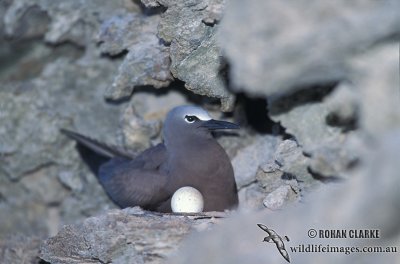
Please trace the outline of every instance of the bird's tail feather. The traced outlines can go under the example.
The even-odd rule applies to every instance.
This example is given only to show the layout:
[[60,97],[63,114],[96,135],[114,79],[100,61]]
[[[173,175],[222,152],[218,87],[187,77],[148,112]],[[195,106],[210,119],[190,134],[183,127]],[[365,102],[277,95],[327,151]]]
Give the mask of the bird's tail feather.
[[99,170],[102,165],[106,163],[111,159],[115,157],[125,158],[132,159],[137,153],[132,153],[125,150],[123,148],[109,145],[75,132],[65,129],[61,129],[61,132],[71,138],[78,142],[77,149],[80,155],[83,160],[88,166],[93,173],[97,176],[99,176]]
[[99,141],[70,130],[65,129],[61,129],[60,131],[72,139],[76,140],[78,143],[88,148],[98,154],[106,158],[112,158],[117,156],[121,157],[132,158],[133,154],[119,147],[108,145]]

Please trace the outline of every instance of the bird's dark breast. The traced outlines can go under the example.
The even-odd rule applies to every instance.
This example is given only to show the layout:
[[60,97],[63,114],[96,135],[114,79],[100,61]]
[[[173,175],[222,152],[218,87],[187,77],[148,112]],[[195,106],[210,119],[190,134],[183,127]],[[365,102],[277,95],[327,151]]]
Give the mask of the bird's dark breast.
[[169,162],[174,164],[169,168],[180,168],[169,172],[175,180],[168,186],[169,190],[173,192],[179,188],[185,186],[190,186],[199,190],[202,194],[204,198],[204,211],[222,211],[226,209],[232,209],[236,207],[238,202],[237,190],[232,167],[230,160],[223,148],[214,140],[208,143],[208,147],[206,151],[202,152],[203,148],[199,147],[190,152],[186,152],[184,156],[172,156]]

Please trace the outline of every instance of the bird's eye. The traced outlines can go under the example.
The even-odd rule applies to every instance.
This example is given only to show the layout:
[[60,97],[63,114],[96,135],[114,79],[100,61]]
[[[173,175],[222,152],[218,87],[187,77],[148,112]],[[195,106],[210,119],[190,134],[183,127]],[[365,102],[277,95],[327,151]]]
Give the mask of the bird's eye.
[[185,121],[189,123],[193,123],[199,119],[195,116],[191,116],[187,115],[185,117]]

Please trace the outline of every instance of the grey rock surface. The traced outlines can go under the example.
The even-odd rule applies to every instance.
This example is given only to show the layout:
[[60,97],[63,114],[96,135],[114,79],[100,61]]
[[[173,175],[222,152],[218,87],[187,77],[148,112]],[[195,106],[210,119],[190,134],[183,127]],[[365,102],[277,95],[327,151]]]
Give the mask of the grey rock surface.
[[[107,91],[106,96],[111,99],[119,99],[130,96],[134,88],[138,86],[150,85],[158,88],[168,86],[173,79],[170,72],[169,48],[159,41],[157,34],[157,29],[160,19],[160,15],[146,16],[139,14],[128,14],[124,16],[116,16],[104,22],[101,27],[98,37],[101,51],[106,54],[117,55],[127,50],[128,52],[119,68],[118,73],[115,77],[113,82]],[[140,28],[140,31],[132,31],[132,28]]]
[[278,137],[268,136],[262,136],[255,138],[254,142],[239,151],[232,161],[234,171],[238,189],[240,189],[245,186],[255,181],[255,176],[260,165],[261,165],[273,158],[274,151],[279,143],[280,139]]
[[264,198],[263,203],[266,208],[273,210],[282,209],[282,208],[286,202],[292,200],[296,201],[299,200],[298,193],[298,191],[294,189],[293,188],[292,186],[288,184],[289,185],[283,185],[277,188],[277,189],[270,193]]
[[[7,38],[1,41],[2,59],[0,70],[1,85],[0,96],[0,179],[2,183],[0,189],[0,214],[8,216],[0,218],[0,232],[1,236],[18,232],[22,234],[44,236],[55,235],[61,225],[71,223],[103,210],[115,207],[109,200],[95,178],[81,161],[73,143],[60,134],[59,128],[70,128],[112,143],[118,143],[115,128],[119,126],[117,117],[124,105],[111,105],[104,101],[104,93],[108,85],[112,82],[116,67],[120,62],[101,58],[93,45],[100,21],[117,10],[129,10],[134,7],[122,1],[98,5],[93,2],[60,4],[52,1],[12,1],[3,6],[2,30]],[[48,45],[43,42],[51,42],[57,46]]]
[[[359,102],[361,110],[360,119],[360,126],[370,135],[376,136],[387,131],[396,129],[400,123],[400,110],[398,106],[399,100],[399,59],[394,54],[399,54],[399,42],[392,41],[374,48],[360,55],[353,60],[353,79],[358,91],[360,98]],[[377,61],[381,62],[378,67],[373,63]]]
[[[300,8],[304,3],[298,2],[273,3],[253,0],[244,5],[239,1],[230,2],[220,28],[219,42],[230,64],[231,69],[230,74],[234,90],[246,92],[250,94],[268,97],[270,115],[273,120],[282,124],[288,134],[294,135],[306,154],[311,157],[311,170],[320,177],[343,176],[343,172],[357,162],[357,151],[347,147],[354,138],[360,136],[358,132],[350,133],[357,125],[360,104],[357,99],[359,91],[367,92],[366,84],[356,80],[365,80],[366,67],[373,64],[372,59],[369,63],[361,62],[366,49],[376,50],[381,42],[391,42],[400,30],[399,15],[393,10],[399,7],[397,1],[386,1],[379,4],[373,1],[350,3],[346,1],[338,1],[328,5],[317,2],[307,2],[308,9]],[[334,42],[329,36],[335,36]],[[347,80],[348,84],[340,83]]]
[[[277,209],[293,202],[298,202],[301,198],[301,190],[309,190],[318,187],[318,183],[308,171],[309,159],[302,154],[302,150],[294,140],[281,140],[280,138],[271,136],[263,136],[255,139],[254,142],[243,148],[239,151],[232,161],[239,192],[239,208],[242,210],[259,210],[266,207],[273,210]],[[282,195],[283,189],[288,187],[286,195]]]
[[[233,110],[234,95],[227,91],[224,79],[224,66],[220,56],[220,50],[216,42],[214,24],[221,19],[224,1],[209,1],[205,3],[198,1],[187,3],[183,1],[153,1],[144,2],[145,6],[152,7],[162,5],[167,9],[161,16],[157,13],[150,15],[141,13],[139,5],[126,1],[100,2],[93,1],[65,3],[60,5],[53,1],[33,1],[19,0],[12,3],[5,14],[4,23],[5,32],[10,36],[30,38],[44,35],[45,42],[56,44],[67,42],[71,42],[84,48],[89,47],[99,53],[107,54],[111,56],[124,56],[123,61],[120,65],[117,74],[105,93],[106,97],[115,100],[119,100],[130,96],[135,87],[150,85],[157,88],[168,86],[174,77],[185,82],[188,89],[198,94],[221,99],[223,112]],[[100,48],[95,47],[99,42]],[[133,31],[132,28],[141,28]]]
[[[258,161],[257,166],[251,166],[254,170],[248,176],[248,184],[241,186],[239,193],[240,209],[242,210],[267,208],[275,210],[290,204],[301,200],[303,190],[307,192],[316,188],[319,186],[319,182],[315,180],[308,170],[310,164],[310,160],[302,154],[302,150],[294,140],[284,140],[282,141],[276,141],[274,148],[270,148],[271,153],[268,155],[245,155],[253,161],[247,163],[251,164]],[[261,144],[259,143],[252,145],[241,150],[244,152],[249,150],[251,146],[263,149]],[[263,160],[258,159],[254,156],[266,158]],[[248,168],[242,164],[241,168]],[[240,152],[235,158],[240,157]],[[250,172],[248,169],[246,172]],[[238,178],[237,182],[240,182]]]
[[[4,20],[5,31],[8,35],[22,37],[27,37],[26,31],[30,35],[34,32],[41,35],[44,33],[44,37],[47,42],[54,43],[60,43],[68,41],[84,47],[92,42],[96,37],[101,21],[113,14],[124,13],[128,11],[134,12],[139,10],[138,6],[130,2],[121,0],[115,1],[72,1],[62,3],[50,0],[37,0],[33,1],[25,0],[15,0],[9,7],[5,15]],[[47,18],[47,24],[42,20]]]
[[2,263],[13,264],[24,264],[39,263],[40,260],[39,255],[39,251],[41,239],[37,237],[32,237],[28,238],[20,236],[16,236],[12,237],[7,237],[7,239],[0,241],[0,260],[2,260]]
[[[3,86],[0,98],[0,103],[2,111],[1,126],[1,150],[2,156],[0,161],[2,180],[1,194],[5,198],[0,207],[1,214],[8,212],[8,217],[1,218],[1,232],[6,233],[18,230],[23,232],[40,234],[57,232],[48,224],[54,220],[55,230],[63,222],[75,221],[78,216],[85,217],[89,213],[113,207],[112,203],[108,201],[97,181],[84,165],[80,163],[80,158],[74,148],[74,144],[59,133],[59,129],[63,127],[73,127],[77,130],[94,135],[102,135],[103,139],[110,141],[115,141],[116,137],[113,127],[118,127],[118,123],[113,116],[118,115],[120,107],[104,104],[101,88],[105,88],[104,83],[96,81],[99,76],[105,76],[105,72],[109,72],[113,64],[87,61],[71,61],[64,59],[59,59],[45,67],[43,74],[39,77],[29,81],[17,82],[11,85]],[[54,219],[48,216],[54,204],[59,212]],[[91,72],[89,77],[82,69],[91,64]],[[57,216],[65,213],[69,212],[60,223]],[[97,94],[91,89],[94,85],[98,87]],[[97,198],[91,202],[93,194]],[[88,100],[92,103],[82,103]],[[71,75],[75,77],[72,81]]]
[[245,1],[235,0],[229,2],[220,30],[220,43],[231,65],[231,76],[235,89],[264,96],[281,95],[318,83],[324,83],[347,79],[350,72],[352,58],[380,42],[391,38],[400,32],[399,1],[389,0],[381,2],[372,1],[361,1],[351,2],[344,0],[337,1],[327,4],[319,1],[273,2],[258,0]]
[[[136,207],[123,210],[117,210],[109,211],[107,214],[87,219],[81,224],[66,226],[54,237],[47,239],[41,246],[41,250],[40,257],[46,261],[53,263],[88,263],[92,262],[99,263],[162,263],[180,246],[182,239],[191,232],[210,229],[214,225],[223,220],[211,216],[201,215],[197,216],[169,215],[157,214],[144,211]],[[218,216],[224,214],[215,214]]]
[[349,83],[342,82],[335,89],[329,96],[324,99],[330,112],[326,118],[327,124],[334,126],[340,127],[344,131],[351,130],[355,130],[359,124],[358,123],[360,107],[357,96],[357,92],[355,87]]
[[[304,154],[302,149],[296,141],[289,139],[282,141],[279,145],[273,157],[273,160],[271,160],[262,166],[258,173],[257,177],[263,186],[271,186],[272,182],[264,182],[264,180],[268,179],[268,174],[276,175],[275,174],[281,175],[280,177],[285,180],[290,180],[295,179],[301,183],[301,189],[311,189],[320,183],[314,180],[312,175],[308,171],[309,160]],[[265,177],[260,175],[265,174]]]
[[[339,101],[340,91],[343,86],[339,85],[332,94],[325,94],[327,88],[320,89],[316,88],[313,93],[309,91],[270,101],[269,108],[272,119],[280,123],[286,128],[286,132],[296,136],[297,141],[301,147],[301,152],[310,157],[310,170],[317,175],[317,177],[329,178],[344,177],[342,172],[350,168],[353,164],[357,162],[359,153],[355,149],[351,148],[351,142],[360,136],[359,131],[354,130],[359,117],[356,113],[356,104],[349,95],[348,100]],[[325,98],[314,101],[315,97],[320,98],[321,96]],[[291,105],[291,109],[285,109],[287,105]],[[298,105],[299,101],[304,103]],[[308,98],[304,102],[304,98]]]
[[[175,77],[185,82],[185,86],[190,90],[198,94],[221,99],[221,107],[223,111],[231,111],[233,107],[234,97],[227,89],[224,81],[223,68],[224,66],[220,56],[220,49],[216,42],[216,25],[212,27],[205,24],[203,20],[209,21],[214,12],[209,12],[215,8],[221,10],[222,1],[216,1],[214,6],[214,1],[157,1],[168,9],[162,15],[162,19],[159,25],[159,30],[158,34],[165,42],[170,43],[171,71]],[[213,20],[218,18],[211,18]]]

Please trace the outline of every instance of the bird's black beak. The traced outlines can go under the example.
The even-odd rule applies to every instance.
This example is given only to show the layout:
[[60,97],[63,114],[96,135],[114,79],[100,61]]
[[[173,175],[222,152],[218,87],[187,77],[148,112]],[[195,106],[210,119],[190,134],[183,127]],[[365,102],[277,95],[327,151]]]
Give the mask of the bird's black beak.
[[209,130],[229,129],[238,129],[240,128],[239,125],[229,122],[225,121],[210,119],[212,120],[204,121],[203,124],[199,127],[204,127],[208,129]]

